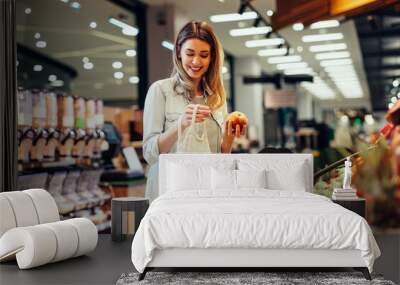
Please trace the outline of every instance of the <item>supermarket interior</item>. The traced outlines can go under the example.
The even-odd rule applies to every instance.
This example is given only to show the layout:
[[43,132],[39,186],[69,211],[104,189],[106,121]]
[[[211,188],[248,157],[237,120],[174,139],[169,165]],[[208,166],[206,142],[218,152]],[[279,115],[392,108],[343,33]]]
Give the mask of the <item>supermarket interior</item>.
[[[367,201],[366,218],[379,237],[391,230],[393,255],[384,264],[400,264],[400,181],[398,173],[400,169],[400,2],[395,0],[375,1],[297,0],[202,0],[4,0],[2,4],[2,65],[0,90],[1,124],[1,177],[0,192],[40,188],[51,194],[57,206],[61,220],[84,217],[91,220],[99,233],[111,234],[113,198],[146,197],[146,183],[150,166],[144,155],[144,110],[149,88],[156,81],[170,77],[174,66],[173,57],[175,40],[182,27],[192,20],[209,22],[221,42],[224,54],[221,75],[226,97],[227,112],[240,111],[248,117],[247,132],[233,141],[231,153],[299,153],[312,154],[314,183],[312,192],[331,198],[335,188],[342,187],[345,171],[345,159],[352,159],[352,183],[358,195]],[[398,268],[385,273],[385,277],[395,282],[400,281]],[[124,234],[133,234],[137,228],[128,225]]]

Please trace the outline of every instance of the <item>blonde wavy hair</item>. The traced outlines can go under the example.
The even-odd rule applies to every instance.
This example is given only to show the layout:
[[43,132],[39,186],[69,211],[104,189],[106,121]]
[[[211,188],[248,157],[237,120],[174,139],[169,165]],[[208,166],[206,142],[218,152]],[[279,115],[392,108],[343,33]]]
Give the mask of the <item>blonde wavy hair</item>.
[[[194,95],[194,86],[190,77],[184,69],[180,58],[179,57],[182,46],[188,39],[198,39],[207,42],[210,46],[211,57],[209,66],[201,81],[201,90],[207,94],[207,104],[212,110],[216,110],[224,104],[226,99],[225,95],[225,91],[222,80],[222,69],[224,54],[220,43],[211,26],[207,22],[203,21],[199,22],[191,21],[184,26],[179,32],[174,46],[173,59],[174,67],[171,75],[174,79],[174,90],[179,94],[183,96],[190,101]],[[178,86],[182,87],[183,93],[178,90]]]

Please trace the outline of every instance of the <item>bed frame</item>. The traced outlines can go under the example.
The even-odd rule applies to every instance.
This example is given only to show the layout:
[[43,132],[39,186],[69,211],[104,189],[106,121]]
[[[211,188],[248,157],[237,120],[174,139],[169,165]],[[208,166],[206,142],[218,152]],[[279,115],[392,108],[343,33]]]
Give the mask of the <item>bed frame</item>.
[[362,272],[367,281],[372,279],[359,250],[338,250],[316,249],[239,249],[235,248],[217,249],[170,248],[172,249],[156,250],[154,253],[153,259],[139,276],[139,280],[143,280],[147,272],[157,268],[231,268],[240,271],[246,271],[246,269],[263,268],[328,268],[349,267]]
[[[203,249],[191,248],[171,248],[169,249],[155,250],[153,258],[142,273],[139,276],[139,280],[143,280],[147,272],[156,268],[212,268],[230,268],[239,271],[244,271],[256,268],[338,268],[348,267],[362,272],[367,281],[372,279],[359,250],[301,249],[280,249],[216,248]],[[247,159],[262,158],[270,161],[277,160],[306,160],[308,164],[308,178],[309,184],[307,188],[307,192],[312,192],[313,186],[313,158],[311,154],[233,154],[226,155],[222,154],[201,155],[181,154],[169,154],[167,155],[160,155],[159,166],[159,196],[165,191],[162,186],[166,183],[167,165],[168,161],[175,161],[189,160],[192,162],[211,162],[215,159]]]

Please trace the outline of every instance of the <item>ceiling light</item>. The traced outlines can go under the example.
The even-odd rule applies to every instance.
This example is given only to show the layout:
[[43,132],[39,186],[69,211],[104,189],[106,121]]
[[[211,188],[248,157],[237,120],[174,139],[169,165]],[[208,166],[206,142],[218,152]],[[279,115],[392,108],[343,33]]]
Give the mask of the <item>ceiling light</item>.
[[32,11],[31,8],[26,8],[25,10],[25,14],[28,14],[26,15],[31,14]]
[[360,84],[358,80],[353,80],[349,81],[343,80],[336,80],[335,83],[337,87],[345,98],[354,99],[363,97],[363,92]]
[[136,36],[138,33],[138,29],[133,27],[128,27],[130,28],[123,28],[122,31],[123,34],[129,36]]
[[267,9],[267,16],[271,17],[274,13],[274,11],[269,9],[268,11]]
[[136,36],[139,32],[139,31],[137,28],[130,25],[126,23],[112,17],[111,16],[108,20],[109,23],[122,29],[122,33],[126,35],[132,36]]
[[137,52],[136,54],[136,50],[130,49],[125,51],[126,55],[126,56],[131,57],[132,57],[136,56]]
[[124,73],[122,72],[115,72],[114,74],[114,78],[117,79],[122,79],[124,77]]
[[260,56],[274,56],[285,55],[287,52],[287,48],[279,48],[277,49],[263,49],[258,51],[257,54]]
[[135,84],[139,83],[139,77],[137,76],[131,76],[130,78],[129,76],[129,81],[131,84]]
[[389,103],[388,106],[389,110],[390,109],[395,105],[393,103]]
[[54,80],[56,81],[52,81],[50,85],[53,87],[60,87],[64,86],[64,81],[62,80]]
[[333,82],[337,83],[341,83],[341,82],[345,83],[354,82],[358,82],[358,78],[357,75],[353,74],[349,75],[345,75],[335,76],[332,74],[330,74],[330,76]]
[[335,20],[325,20],[327,21],[322,21],[316,22],[310,25],[310,29],[316,29],[327,28],[338,27],[340,25],[339,21]]
[[94,68],[94,64],[91,62],[85,62],[83,66],[84,69],[89,70],[93,69]]
[[347,51],[343,51],[339,52],[333,52],[319,53],[315,55],[315,58],[318,60],[330,59],[339,58],[346,58],[350,57],[350,53]]
[[282,56],[272,57],[268,58],[268,63],[271,64],[287,63],[292,62],[299,62],[302,60],[301,56],[295,55],[291,56]]
[[123,64],[121,63],[122,62],[116,61],[112,63],[112,67],[115,69],[119,69],[123,67]]
[[343,66],[328,66],[324,67],[324,70],[329,73],[336,73],[337,75],[347,73],[355,73],[354,67],[351,65],[345,65]]
[[52,82],[57,80],[57,76],[53,74],[51,75],[49,75],[48,79],[51,83]]
[[252,47],[271,46],[282,44],[285,42],[284,39],[280,38],[273,38],[271,39],[266,39],[254,40],[250,40],[245,42],[245,46],[250,48]]
[[81,6],[79,2],[73,2],[70,4],[71,8],[75,9],[79,10],[77,9],[80,9]]
[[165,48],[166,48],[172,51],[174,50],[174,44],[173,44],[170,42],[165,40],[163,41],[162,41],[161,45]]
[[222,67],[222,72],[223,74],[228,73],[228,68],[225,66]]
[[394,88],[395,87],[398,87],[400,85],[400,81],[397,79],[395,79],[392,84]]
[[82,63],[83,61],[84,63],[89,62],[89,58],[87,57],[83,57],[82,59]]
[[235,37],[238,36],[257,35],[263,34],[267,34],[267,33],[272,31],[272,28],[268,26],[265,26],[261,27],[254,27],[238,29],[233,29],[229,31],[229,33],[230,35]]
[[344,87],[352,87],[356,88],[359,87],[359,82],[357,78],[353,78],[349,80],[334,80],[334,82],[338,85],[340,85]]
[[[330,67],[330,68],[335,67],[341,67],[339,66],[329,66],[327,67],[326,66],[325,70],[330,76],[339,77],[352,76],[356,75],[356,71],[355,73],[354,69],[345,69],[344,67],[339,69],[329,69],[327,70],[326,68]],[[346,65],[349,67],[350,67],[350,65]]]
[[303,47],[301,46],[299,46],[295,49],[297,49],[297,51],[301,53],[303,51]]
[[48,44],[44,41],[37,41],[36,43],[36,47],[41,48],[45,48],[47,45]]
[[293,30],[296,31],[302,31],[304,29],[304,25],[301,23],[296,23],[292,25]]
[[43,70],[43,66],[41,65],[34,65],[33,68],[34,71],[39,72]]
[[242,14],[237,13],[225,14],[214,15],[210,16],[210,18],[211,22],[218,23],[223,22],[236,21],[247,20],[256,19],[258,16],[256,12],[245,12]]
[[97,23],[95,21],[91,21],[93,22],[90,22],[89,27],[93,29],[95,29],[97,27]]
[[283,71],[284,74],[287,75],[292,75],[307,74],[311,75],[314,74],[313,69],[308,67],[306,68],[289,69]]
[[318,52],[333,51],[347,49],[347,45],[344,43],[337,43],[335,44],[330,44],[318,45],[310,46],[309,50],[312,52]]
[[363,97],[363,92],[360,90],[355,91],[353,90],[342,91],[343,97],[345,97],[347,99],[358,99]]
[[61,2],[66,3],[70,2],[68,1],[70,0],[61,0]]
[[305,62],[297,62],[293,63],[285,63],[277,64],[276,67],[278,70],[293,69],[304,68],[308,67],[308,64]]
[[348,65],[352,64],[352,60],[347,58],[348,59],[342,59],[328,60],[324,60],[320,62],[320,64],[322,67],[331,66],[335,66]]
[[324,67],[324,70],[327,72],[341,72],[339,73],[348,72],[355,72],[354,67],[349,65],[345,65],[343,66],[330,66]]
[[319,79],[318,83],[304,82],[301,83],[301,86],[316,97],[323,100],[329,99],[333,99],[336,97],[334,92],[333,91],[326,83],[318,78],[315,79]]
[[37,32],[36,34],[35,32],[34,38],[36,39],[40,39],[41,35],[41,34]]
[[343,39],[343,34],[341,33],[331,33],[329,34],[322,34],[306,35],[302,37],[302,41],[305,42],[314,42],[323,41],[334,40],[338,40]]

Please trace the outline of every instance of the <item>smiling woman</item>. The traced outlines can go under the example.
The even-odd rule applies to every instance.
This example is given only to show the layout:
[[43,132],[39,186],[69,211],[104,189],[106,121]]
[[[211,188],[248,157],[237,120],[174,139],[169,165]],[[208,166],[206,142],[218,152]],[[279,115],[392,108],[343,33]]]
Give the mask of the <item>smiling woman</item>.
[[[227,106],[222,77],[223,52],[219,41],[210,25],[206,22],[199,22],[193,21],[186,24],[179,32],[174,47],[173,56],[174,68],[170,78],[155,82],[149,89],[146,99],[144,111],[143,155],[146,160],[151,166],[148,176],[146,191],[146,196],[152,200],[158,196],[158,156],[162,153],[186,152],[195,153],[205,152],[220,153],[230,153],[235,136],[239,137],[245,133],[246,128],[233,129],[231,123],[224,123],[227,112]],[[198,139],[189,140],[190,133]]]

